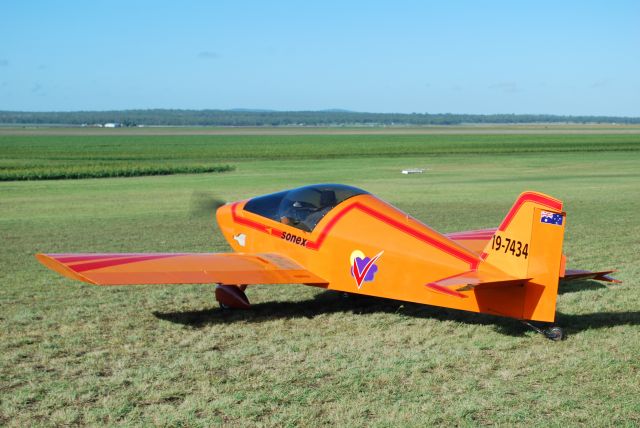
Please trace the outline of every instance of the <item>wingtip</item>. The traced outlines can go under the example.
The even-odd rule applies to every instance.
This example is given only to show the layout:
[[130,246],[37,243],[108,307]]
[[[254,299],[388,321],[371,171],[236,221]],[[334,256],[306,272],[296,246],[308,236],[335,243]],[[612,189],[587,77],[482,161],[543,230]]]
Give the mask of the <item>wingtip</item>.
[[[608,274],[604,274],[593,279],[601,280],[615,284],[620,284],[624,281],[614,278]],[[614,270],[612,273],[615,272]]]
[[55,259],[52,255],[42,253],[38,253],[34,255],[37,260],[46,267],[51,270],[56,272],[65,277],[87,283],[94,285],[98,285],[97,283],[89,279],[84,276],[79,274],[64,264]]
[[612,269],[612,270],[601,272],[593,279],[598,280],[599,280],[616,284],[620,284],[624,281],[615,278],[610,275],[617,273],[619,271],[616,269]]

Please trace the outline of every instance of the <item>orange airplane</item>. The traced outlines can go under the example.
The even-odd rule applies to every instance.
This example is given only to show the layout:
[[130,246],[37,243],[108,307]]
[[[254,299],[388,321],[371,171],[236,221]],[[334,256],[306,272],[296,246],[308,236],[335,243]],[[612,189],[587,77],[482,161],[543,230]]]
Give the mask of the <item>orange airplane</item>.
[[564,336],[562,328],[555,326],[542,330],[528,321],[554,323],[559,280],[586,279],[619,282],[607,275],[614,271],[565,270],[566,258],[562,252],[566,216],[561,201],[537,192],[525,192],[520,195],[498,228],[442,234],[366,191],[346,185],[321,184],[297,188],[220,206],[216,213],[221,232],[236,253],[76,254],[36,254],[37,259],[51,269],[67,277],[97,285],[216,283],[215,297],[223,308],[250,308],[245,292],[247,285],[300,283],[327,289],[515,318],[551,339],[560,341]]

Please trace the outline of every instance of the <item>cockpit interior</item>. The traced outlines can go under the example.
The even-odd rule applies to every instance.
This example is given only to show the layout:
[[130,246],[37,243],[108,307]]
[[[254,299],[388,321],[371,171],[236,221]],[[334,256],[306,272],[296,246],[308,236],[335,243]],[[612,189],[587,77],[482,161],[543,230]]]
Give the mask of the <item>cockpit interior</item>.
[[350,186],[338,184],[321,184],[301,187],[254,198],[248,201],[244,206],[244,210],[297,228],[310,233],[325,215],[338,205],[351,197],[369,193],[361,189]]

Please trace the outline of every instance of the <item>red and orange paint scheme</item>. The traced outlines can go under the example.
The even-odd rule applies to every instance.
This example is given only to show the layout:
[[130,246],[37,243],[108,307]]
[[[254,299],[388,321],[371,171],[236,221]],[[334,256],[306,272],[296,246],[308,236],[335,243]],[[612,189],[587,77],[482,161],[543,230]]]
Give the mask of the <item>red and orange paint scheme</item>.
[[498,228],[442,234],[375,196],[355,187],[333,184],[320,184],[293,189],[221,206],[216,213],[218,225],[235,253],[109,254],[41,254],[35,255],[44,265],[68,277],[97,285],[165,284],[208,283],[217,285],[216,296],[223,307],[250,308],[245,292],[246,285],[299,283],[334,290],[534,321],[554,322],[559,280],[586,279],[619,282],[609,276],[612,271],[565,270],[566,258],[562,252],[566,215],[561,201],[537,192],[522,192]]

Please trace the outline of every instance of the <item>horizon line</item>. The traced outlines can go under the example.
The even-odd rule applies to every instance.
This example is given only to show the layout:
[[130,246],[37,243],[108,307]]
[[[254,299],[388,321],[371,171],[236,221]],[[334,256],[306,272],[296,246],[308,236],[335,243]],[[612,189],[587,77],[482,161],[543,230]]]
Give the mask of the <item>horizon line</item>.
[[0,110],[0,114],[59,114],[82,113],[103,113],[126,112],[176,111],[193,112],[205,112],[250,113],[275,114],[306,113],[313,113],[328,114],[332,113],[349,114],[394,115],[413,116],[411,115],[434,116],[539,116],[564,117],[571,118],[609,118],[632,119],[640,119],[640,116],[626,116],[602,114],[569,114],[547,113],[466,113],[440,112],[436,113],[430,112],[412,112],[408,113],[396,112],[359,111],[337,108],[332,108],[316,110],[285,110],[250,108],[232,108],[228,109],[216,108],[171,108],[161,107],[159,108],[131,108],[96,110]]

